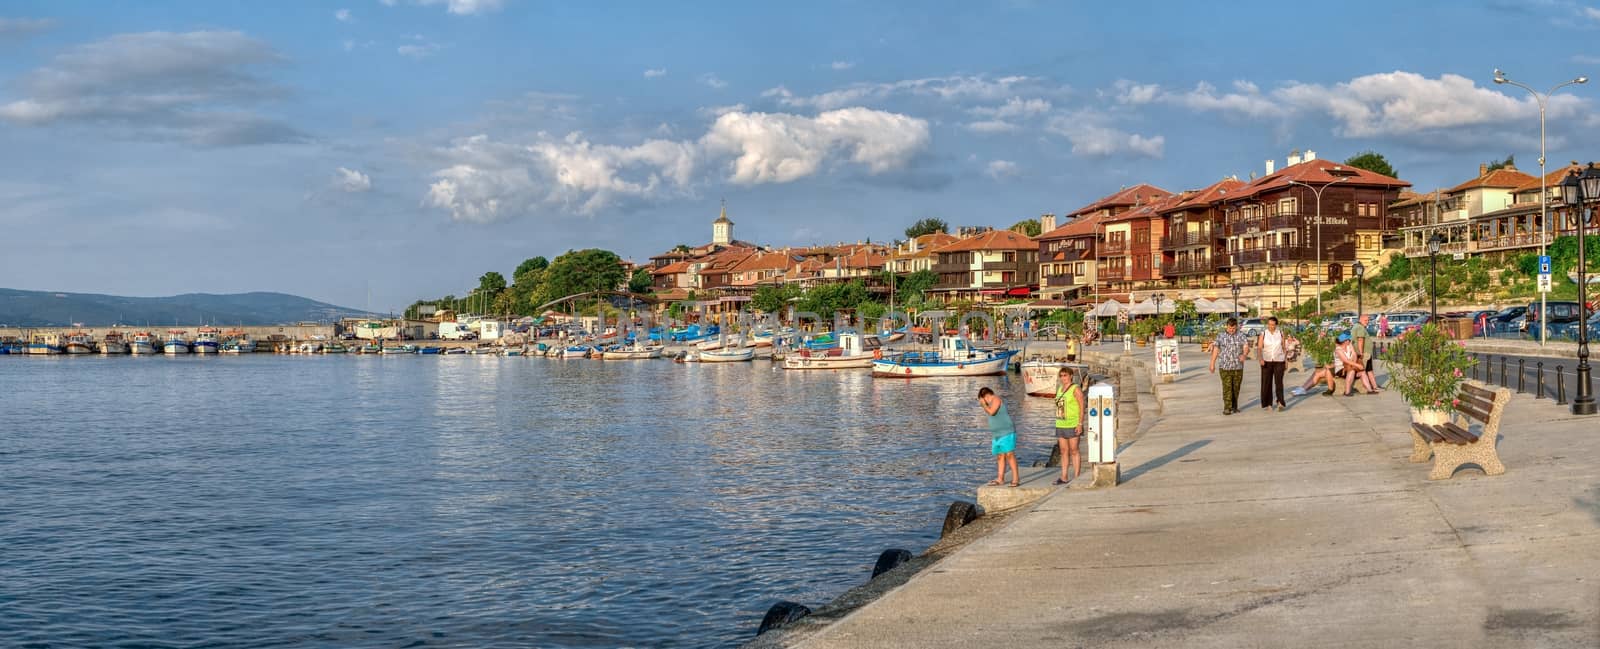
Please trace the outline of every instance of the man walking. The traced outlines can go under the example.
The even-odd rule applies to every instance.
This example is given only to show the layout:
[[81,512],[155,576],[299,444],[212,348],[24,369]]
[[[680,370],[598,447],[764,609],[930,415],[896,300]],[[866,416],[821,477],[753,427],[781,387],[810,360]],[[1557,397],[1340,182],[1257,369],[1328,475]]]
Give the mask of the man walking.
[[1261,402],[1263,410],[1273,408],[1275,402],[1277,411],[1285,410],[1284,385],[1283,381],[1287,362],[1288,334],[1278,328],[1278,320],[1275,316],[1267,318],[1266,329],[1257,339],[1258,353],[1261,369]]
[[1248,357],[1248,338],[1238,331],[1238,319],[1230,317],[1226,322],[1225,331],[1218,334],[1213,343],[1209,369],[1214,373],[1220,368],[1223,392],[1224,409],[1223,414],[1230,415],[1238,411],[1238,395],[1242,381],[1243,363]]

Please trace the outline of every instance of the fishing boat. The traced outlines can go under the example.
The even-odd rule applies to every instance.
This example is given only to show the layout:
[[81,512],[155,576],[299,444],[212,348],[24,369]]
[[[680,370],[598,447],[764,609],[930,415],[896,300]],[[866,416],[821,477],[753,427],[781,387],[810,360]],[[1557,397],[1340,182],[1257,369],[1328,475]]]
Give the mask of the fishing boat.
[[165,354],[170,355],[188,354],[191,350],[189,341],[187,338],[187,330],[168,330],[168,335],[163,344],[163,350]]
[[701,362],[701,352],[693,350],[691,350],[684,352],[680,352],[674,360],[678,363],[696,363]]
[[64,353],[64,342],[61,336],[54,334],[34,334],[30,339],[27,348],[28,355],[54,355]]
[[393,347],[384,347],[381,353],[386,355],[403,354],[414,354],[418,353],[419,349],[416,345],[407,344]]
[[755,353],[755,348],[739,346],[735,347],[730,345],[722,349],[699,351],[699,361],[705,363],[728,362],[745,362],[753,360]]
[[1020,367],[1026,392],[1029,396],[1047,397],[1054,398],[1058,387],[1058,377],[1060,369],[1069,367],[1077,371],[1080,379],[1087,370],[1087,366],[1081,363],[1075,363],[1035,357],[1021,363]]
[[501,355],[508,357],[518,357],[523,356],[524,352],[523,348],[519,347],[506,347],[501,350]]
[[575,345],[566,347],[561,353],[560,358],[567,359],[578,359],[585,358],[589,355],[591,348],[585,345]]
[[339,342],[332,342],[325,344],[322,348],[321,353],[326,354],[341,354],[348,353],[349,349]]
[[307,341],[299,344],[295,349],[294,353],[303,354],[315,354],[321,351],[322,347],[321,343],[313,341]]
[[381,344],[376,342],[370,342],[360,346],[360,353],[365,354],[379,354],[382,350]]
[[252,353],[256,352],[256,343],[243,329],[234,329],[223,333],[223,341],[219,348],[220,352],[229,354]]
[[84,331],[75,331],[67,334],[64,345],[64,353],[72,355],[82,355],[91,354],[96,351],[96,345],[92,335]]
[[133,335],[129,344],[129,352],[134,355],[152,355],[162,352],[161,347],[156,336],[149,332],[140,331]]
[[602,353],[604,360],[632,360],[661,358],[663,346],[639,344],[636,340],[634,344],[606,350]]
[[200,327],[196,332],[195,338],[191,344],[191,352],[198,354],[215,354],[219,351],[221,336],[221,331],[214,327]]
[[801,370],[871,368],[874,361],[888,357],[877,336],[865,336],[851,331],[839,334],[839,346],[831,349],[820,350],[804,349],[786,354],[783,359],[783,367],[787,370]]
[[122,333],[114,330],[107,333],[100,342],[100,352],[104,355],[119,355],[128,353],[129,347]]
[[695,345],[696,349],[703,351],[719,350],[725,348],[732,349],[744,347],[744,337],[740,334],[735,334],[730,336],[718,336],[714,338],[700,342]]
[[0,336],[0,354],[11,355],[17,355],[26,354],[27,348],[27,344],[21,341],[19,338],[11,336]]
[[935,352],[908,352],[872,362],[873,377],[911,378],[996,375],[1003,374],[1010,359],[1016,352],[1008,350],[989,350],[973,348],[963,336],[940,336],[940,350]]
[[461,347],[451,347],[443,350],[441,355],[464,355],[468,354],[468,349]]

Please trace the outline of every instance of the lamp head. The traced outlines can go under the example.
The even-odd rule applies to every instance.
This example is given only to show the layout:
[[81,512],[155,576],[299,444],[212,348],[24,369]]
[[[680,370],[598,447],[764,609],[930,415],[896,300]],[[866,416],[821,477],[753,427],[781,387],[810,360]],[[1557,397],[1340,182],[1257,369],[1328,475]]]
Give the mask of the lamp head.
[[1502,70],[1495,68],[1493,75],[1494,75],[1493,80],[1496,84],[1504,84],[1507,80]]
[[1352,270],[1354,274],[1358,279],[1363,277],[1365,269],[1364,265],[1360,261],[1356,261],[1352,266]]
[[1574,83],[1579,84],[1586,84],[1589,79],[1585,76],[1580,76],[1574,80]]
[[1563,203],[1568,206],[1577,206],[1583,198],[1579,195],[1581,190],[1580,173],[1575,172],[1570,174],[1562,181],[1561,185],[1562,189],[1561,196]]
[[1428,248],[1430,255],[1437,254],[1443,241],[1442,236],[1436,231],[1428,240]]
[[1600,197],[1600,169],[1598,169],[1591,164],[1583,173],[1580,180],[1583,190],[1583,194],[1585,198],[1592,200]]

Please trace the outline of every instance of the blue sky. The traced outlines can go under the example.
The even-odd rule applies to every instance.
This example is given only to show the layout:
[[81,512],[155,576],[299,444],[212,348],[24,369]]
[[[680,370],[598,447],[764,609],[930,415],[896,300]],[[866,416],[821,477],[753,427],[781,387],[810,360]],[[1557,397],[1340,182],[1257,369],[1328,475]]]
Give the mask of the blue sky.
[[[137,295],[274,290],[380,311],[467,288],[487,269],[507,273],[526,257],[600,246],[640,261],[677,243],[704,243],[723,197],[741,239],[777,245],[892,239],[912,221],[934,215],[955,224],[1004,226],[1045,212],[1064,213],[1130,183],[1152,182],[1172,190],[1200,187],[1226,175],[1246,177],[1297,148],[1340,159],[1369,148],[1385,154],[1404,178],[1425,190],[1474,177],[1478,163],[1514,154],[1525,171],[1538,169],[1538,109],[1525,90],[1490,83],[1494,67],[1539,89],[1600,70],[1600,5],[1568,1],[1272,3],[552,3],[517,0],[352,0],[348,2],[10,2],[0,6],[0,225],[9,244],[0,255],[0,286]],[[1549,106],[1549,163],[1598,158],[1595,83],[1565,90]]]

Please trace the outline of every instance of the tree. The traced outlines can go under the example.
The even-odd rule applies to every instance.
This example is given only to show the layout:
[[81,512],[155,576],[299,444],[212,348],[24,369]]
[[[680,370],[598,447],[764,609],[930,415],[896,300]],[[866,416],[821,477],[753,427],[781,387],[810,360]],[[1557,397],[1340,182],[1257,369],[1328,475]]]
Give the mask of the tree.
[[575,251],[569,251],[557,257],[544,272],[544,280],[539,299],[540,304],[573,295],[596,291],[616,291],[628,278],[620,264],[620,259],[614,252],[598,249],[586,249]]
[[549,267],[550,263],[544,256],[537,256],[526,260],[517,266],[513,274],[513,280],[533,271],[541,271]]
[[507,288],[507,283],[503,275],[494,271],[490,271],[479,277],[479,290],[491,294],[496,295]]
[[939,277],[930,270],[924,269],[910,274],[900,279],[897,285],[898,298],[905,303],[919,302],[925,299],[925,293],[937,283]]
[[940,219],[931,217],[919,220],[905,230],[904,232],[908,239],[911,239],[928,234],[937,233],[948,233],[948,224],[944,221]]
[[629,281],[628,287],[630,292],[637,293],[649,293],[653,287],[653,279],[650,273],[649,269],[641,267],[636,269]]
[[1386,159],[1383,155],[1371,150],[1366,150],[1347,159],[1344,164],[1353,167],[1369,171],[1394,178],[1398,178],[1398,173]]
[[792,298],[800,297],[803,292],[797,285],[791,284],[765,285],[758,287],[750,302],[750,307],[766,314],[781,314]]
[[1038,219],[1027,219],[1019,222],[1012,225],[1009,230],[1017,232],[1029,237],[1035,237],[1040,235],[1042,226]]
[[826,284],[818,286],[806,292],[797,306],[799,311],[812,312],[823,318],[832,317],[836,311],[844,309],[855,309],[862,303],[868,301],[869,297],[864,285],[859,281],[854,280],[843,284]]
[[1508,167],[1514,167],[1515,163],[1514,159],[1514,155],[1509,154],[1504,160],[1488,162],[1487,171],[1492,171]]

